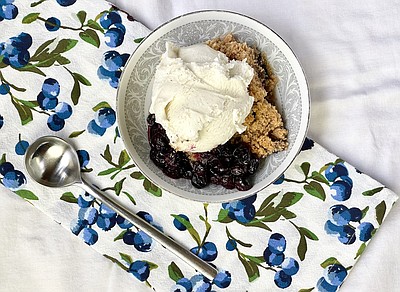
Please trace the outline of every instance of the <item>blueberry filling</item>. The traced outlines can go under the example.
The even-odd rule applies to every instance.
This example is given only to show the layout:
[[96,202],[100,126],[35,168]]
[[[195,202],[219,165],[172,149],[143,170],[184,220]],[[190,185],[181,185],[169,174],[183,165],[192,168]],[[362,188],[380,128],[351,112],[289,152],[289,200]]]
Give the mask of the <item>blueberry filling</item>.
[[148,129],[148,138],[150,146],[150,159],[154,162],[156,166],[162,170],[165,175],[175,179],[181,178],[190,179],[193,186],[197,188],[203,188],[210,184],[216,184],[228,189],[232,189],[236,188],[240,191],[247,191],[253,186],[249,177],[255,173],[259,166],[260,159],[251,153],[247,146],[241,142],[237,143],[229,141],[222,145],[220,145],[208,152],[187,154],[183,152],[174,150],[169,144],[169,140],[163,127],[159,124],[155,122],[155,116],[151,114],[147,117]]

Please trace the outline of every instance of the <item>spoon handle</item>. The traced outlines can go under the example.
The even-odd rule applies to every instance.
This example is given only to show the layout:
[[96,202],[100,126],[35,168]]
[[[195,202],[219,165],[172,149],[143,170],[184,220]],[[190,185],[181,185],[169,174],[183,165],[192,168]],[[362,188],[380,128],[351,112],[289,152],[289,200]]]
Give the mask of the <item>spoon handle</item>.
[[145,232],[151,237],[157,241],[163,246],[172,252],[188,264],[197,270],[210,280],[214,279],[218,272],[216,268],[213,267],[172,239],[153,226],[131,211],[115,202],[104,193],[87,182],[82,177],[82,182],[77,184],[87,192],[93,195],[97,199],[107,205],[137,227]]

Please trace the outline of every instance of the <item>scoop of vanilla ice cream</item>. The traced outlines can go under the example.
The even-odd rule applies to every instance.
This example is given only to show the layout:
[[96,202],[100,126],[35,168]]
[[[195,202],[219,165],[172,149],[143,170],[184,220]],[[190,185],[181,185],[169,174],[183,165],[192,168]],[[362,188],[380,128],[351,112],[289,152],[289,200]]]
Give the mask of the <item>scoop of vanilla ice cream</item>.
[[152,101],[149,112],[155,114],[156,121],[163,126],[173,148],[179,151],[194,152],[205,152],[227,142],[236,132],[241,133],[247,128],[243,124],[246,117],[249,113],[253,104],[254,98],[248,94],[247,88],[254,75],[253,69],[244,61],[229,60],[226,55],[211,48],[205,44],[198,44],[186,47],[179,47],[167,41],[166,49],[156,70],[152,92]]

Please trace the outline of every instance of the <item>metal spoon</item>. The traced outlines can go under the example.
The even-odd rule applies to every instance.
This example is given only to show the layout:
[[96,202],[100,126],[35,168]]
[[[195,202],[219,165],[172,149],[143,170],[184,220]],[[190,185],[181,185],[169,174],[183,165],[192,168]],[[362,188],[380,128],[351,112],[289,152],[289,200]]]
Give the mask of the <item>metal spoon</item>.
[[77,185],[87,192],[92,194],[95,198],[107,205],[135,225],[194,268],[210,279],[214,279],[218,272],[216,269],[185,248],[141,218],[131,211],[115,202],[114,200],[98,189],[88,183],[81,177],[79,160],[75,149],[63,139],[53,136],[43,136],[29,146],[25,155],[25,164],[28,174],[36,181],[44,186],[53,187],[64,187],[72,185]]

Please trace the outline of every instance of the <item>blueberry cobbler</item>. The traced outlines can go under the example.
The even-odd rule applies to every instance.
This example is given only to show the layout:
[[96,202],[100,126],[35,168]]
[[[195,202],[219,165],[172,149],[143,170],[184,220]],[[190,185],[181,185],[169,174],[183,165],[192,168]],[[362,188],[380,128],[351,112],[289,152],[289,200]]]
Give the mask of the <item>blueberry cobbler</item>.
[[224,37],[211,40],[207,42],[186,47],[179,47],[171,43],[166,42],[166,49],[157,68],[153,85],[152,100],[147,121],[148,125],[148,137],[151,149],[149,158],[168,176],[175,179],[182,178],[190,179],[195,188],[205,188],[209,183],[220,185],[228,189],[249,190],[252,186],[251,177],[257,170],[261,159],[273,153],[287,149],[288,145],[287,138],[288,131],[284,127],[282,118],[274,104],[273,91],[277,81],[270,68],[264,54],[246,44],[236,41],[231,33]]

